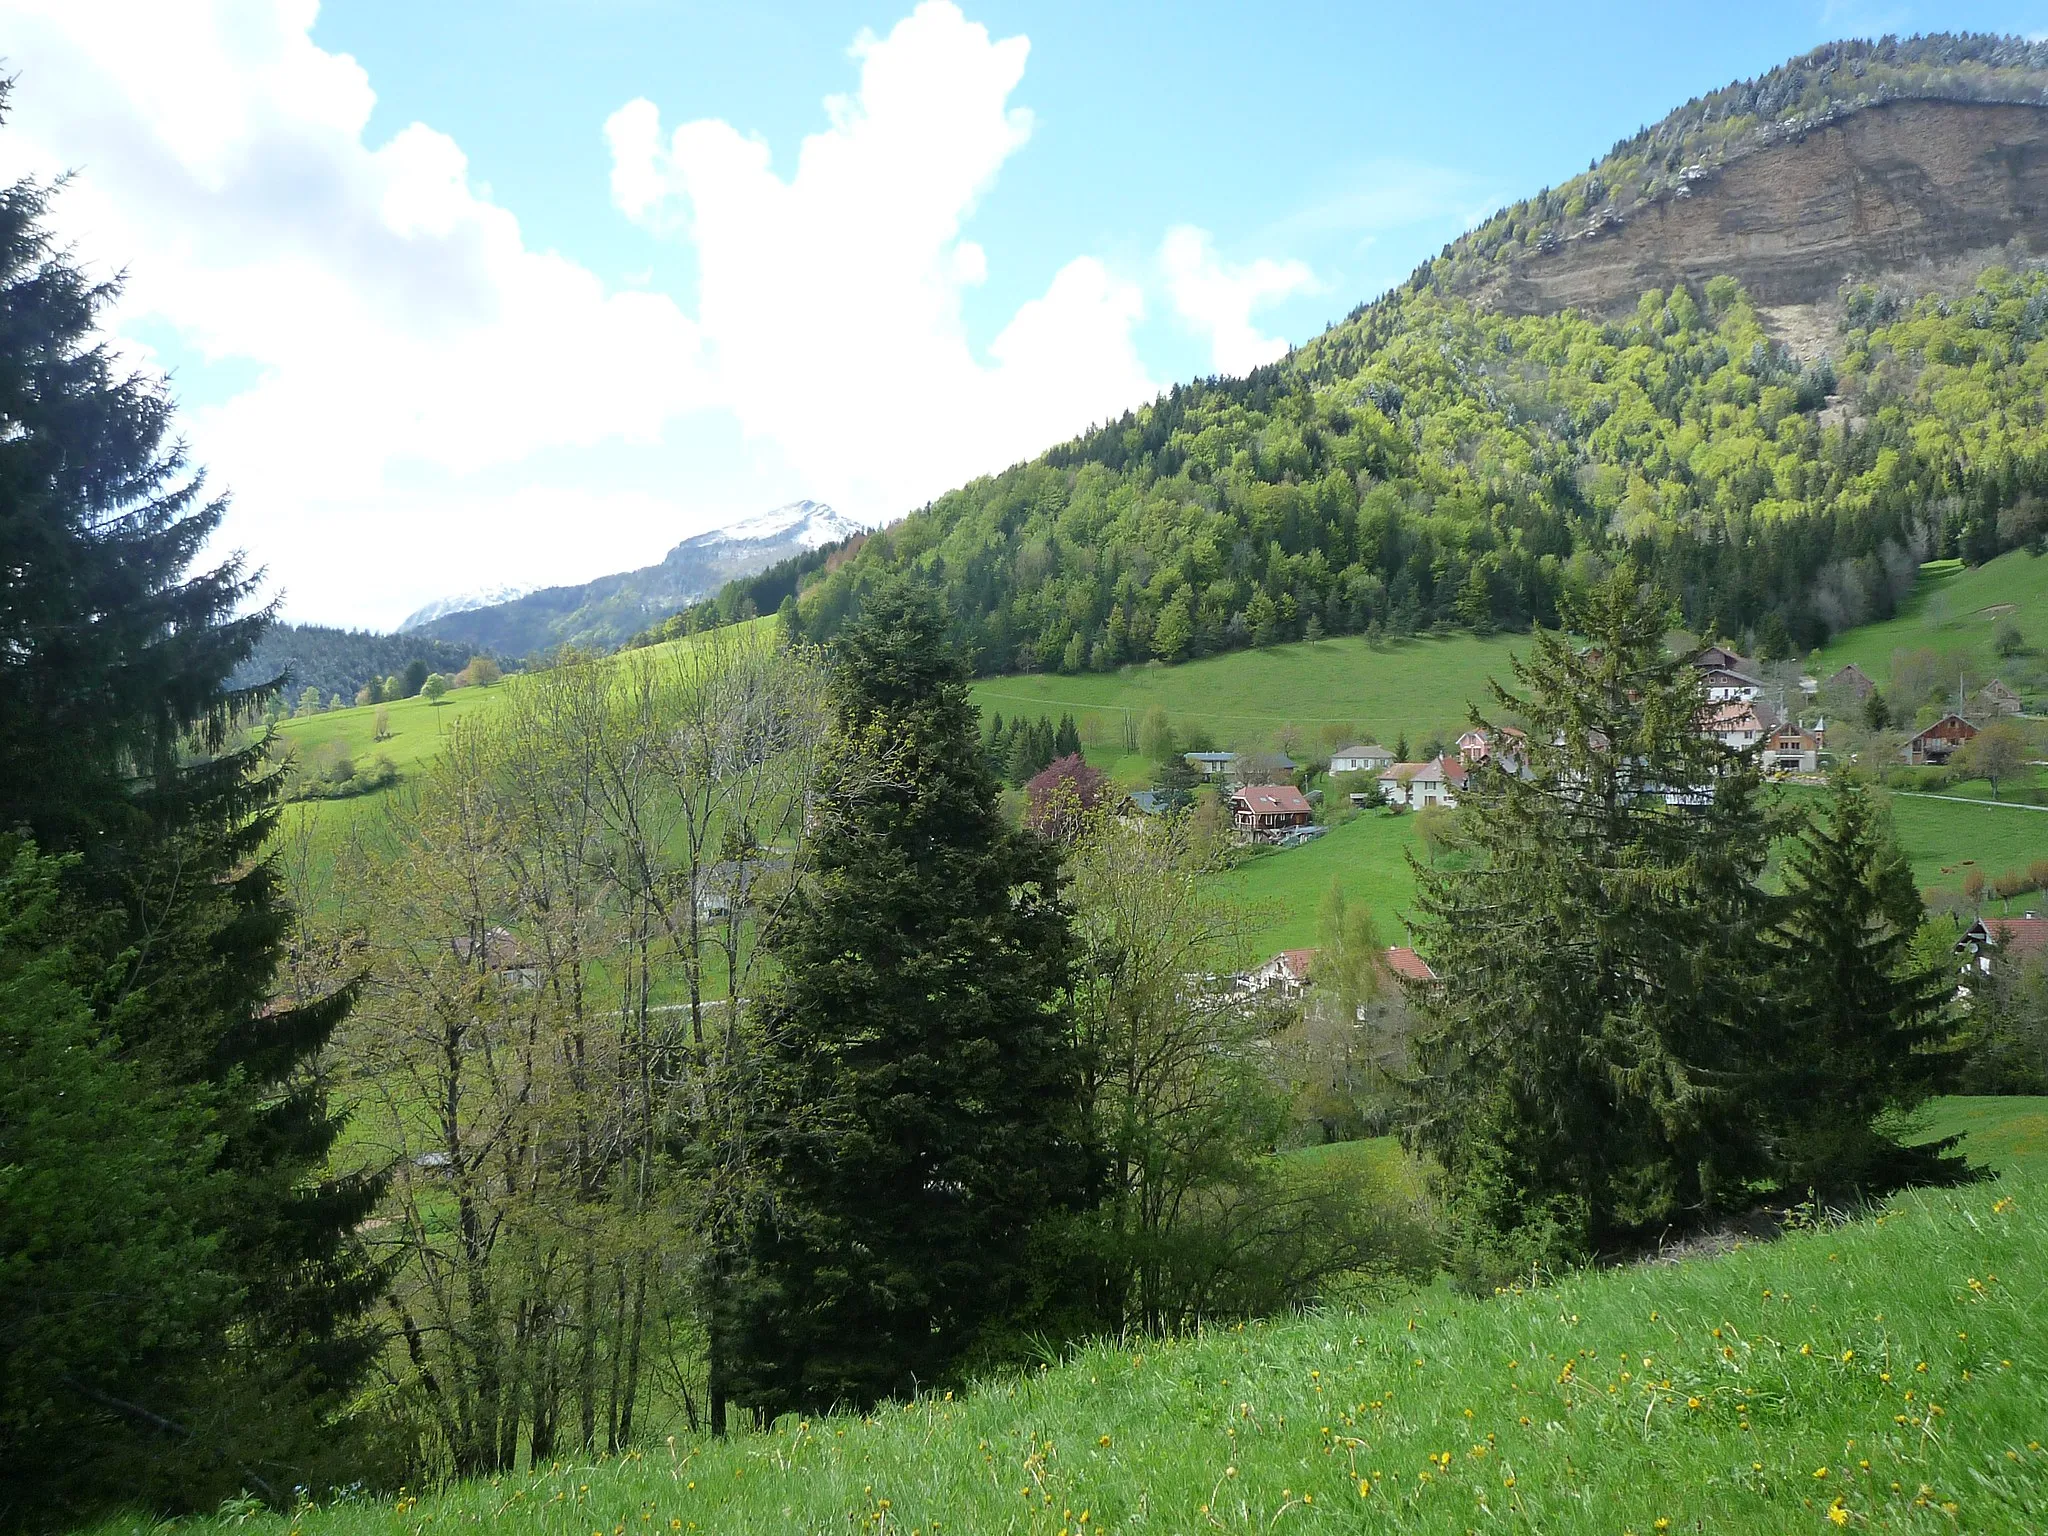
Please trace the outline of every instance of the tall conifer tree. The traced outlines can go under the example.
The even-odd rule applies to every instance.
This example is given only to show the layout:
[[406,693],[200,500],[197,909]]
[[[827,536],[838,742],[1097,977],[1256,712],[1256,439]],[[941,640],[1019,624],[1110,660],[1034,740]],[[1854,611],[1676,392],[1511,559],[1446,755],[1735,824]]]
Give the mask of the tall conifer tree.
[[1542,632],[1514,668],[1517,691],[1495,687],[1496,703],[1527,725],[1526,768],[1516,773],[1495,762],[1474,773],[1461,805],[1463,839],[1476,857],[1460,868],[1418,866],[1421,946],[1443,980],[1421,996],[1427,1022],[1416,1043],[1421,1102],[1410,1139],[1440,1159],[1470,1231],[1524,1261],[1585,1256],[1632,1235],[1743,1200],[1747,1182],[1770,1171],[1745,1093],[1763,1021],[1770,1016],[1763,943],[1775,910],[1758,883],[1772,838],[1754,753],[1731,752],[1700,730],[1704,702],[1693,668],[1664,647],[1670,612],[1626,566],[1594,590],[1569,618],[1591,644],[1582,650],[1564,633]]
[[1027,1240],[1042,1216],[1081,1197],[1089,1166],[1078,1133],[1079,1068],[1064,999],[1073,950],[1053,846],[1004,822],[960,666],[933,598],[897,577],[875,589],[837,649],[836,711],[847,758],[865,765],[820,796],[816,878],[794,911],[768,938],[782,974],[765,1003],[762,1137],[771,1170],[740,1309],[734,1395],[764,1413],[872,1401],[946,1379],[1024,1293]]
[[[269,622],[239,561],[191,570],[225,510],[166,437],[173,407],[159,380],[122,372],[94,332],[115,287],[92,282],[48,240],[44,190],[25,181],[0,196],[0,562],[0,840],[9,859],[28,846],[68,857],[66,938],[106,1059],[182,1105],[180,1120],[217,1149],[185,1213],[205,1240],[211,1270],[192,1285],[219,1302],[209,1317],[185,1322],[212,1337],[200,1370],[185,1351],[175,1373],[142,1369],[133,1350],[110,1347],[106,1371],[77,1364],[55,1376],[48,1414],[64,1419],[60,1462],[35,1465],[46,1491],[173,1499],[304,1480],[375,1341],[360,1323],[378,1276],[359,1260],[351,1234],[377,1196],[374,1179],[322,1180],[326,1155],[340,1128],[308,1066],[349,1005],[345,992],[296,1008],[273,1007],[270,993],[289,917],[264,849],[279,789],[258,745],[231,746],[231,718],[260,695],[234,693],[227,680]],[[111,1239],[150,1242],[148,1226]],[[9,1357],[8,1372],[37,1366]]]
[[1952,1182],[1971,1173],[1947,1142],[1906,1146],[1897,1137],[1902,1118],[1952,1082],[1960,1065],[1946,1008],[1955,983],[1945,967],[1916,964],[1912,942],[1924,914],[1907,859],[1891,836],[1886,814],[1860,785],[1838,777],[1826,815],[1803,826],[1784,868],[1788,910],[1776,941],[1783,1024],[1768,1052],[1769,1107],[1779,1130],[1778,1158],[1787,1192],[1883,1194],[1910,1183]]

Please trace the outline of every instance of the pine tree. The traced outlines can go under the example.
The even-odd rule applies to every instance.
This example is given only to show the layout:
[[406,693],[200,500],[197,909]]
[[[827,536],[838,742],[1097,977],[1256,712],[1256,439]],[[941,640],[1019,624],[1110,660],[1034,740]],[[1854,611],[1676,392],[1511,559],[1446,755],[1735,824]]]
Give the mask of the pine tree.
[[1528,765],[1520,775],[1491,764],[1473,775],[1459,812],[1473,861],[1460,869],[1418,867],[1420,943],[1443,982],[1420,996],[1427,1022],[1417,1041],[1421,1104],[1409,1137],[1444,1166],[1475,1264],[1583,1257],[1648,1230],[1737,1202],[1769,1163],[1744,1093],[1767,1005],[1761,953],[1773,906],[1758,884],[1772,838],[1754,753],[1731,753],[1698,729],[1704,699],[1692,668],[1663,648],[1670,615],[1626,567],[1593,591],[1571,623],[1593,643],[1582,653],[1560,632],[1540,632],[1528,656],[1513,663],[1520,692],[1494,687],[1498,705],[1527,721]]
[[750,1272],[741,1283],[733,1395],[764,1413],[862,1403],[956,1377],[969,1351],[1026,1293],[1025,1247],[1043,1215],[1080,1199],[1087,1168],[1078,1136],[1078,1062],[1063,1002],[1073,951],[1053,846],[1001,819],[959,665],[932,597],[900,578],[877,588],[838,647],[835,708],[849,759],[874,765],[821,793],[815,881],[767,939],[781,976],[765,998],[761,1140],[772,1166]]
[[1862,787],[1838,777],[1824,821],[1813,819],[1802,828],[1784,868],[1788,910],[1775,944],[1778,961],[1777,995],[1787,1004],[1782,1036],[1769,1050],[1770,1112],[1780,1130],[1779,1177],[1789,1192],[1883,1194],[1912,1183],[1951,1182],[1970,1173],[1950,1142],[1907,1147],[1895,1135],[1898,1120],[1950,1085],[1961,1064],[1945,1014],[1954,983],[1944,967],[1916,964],[1912,946],[1923,912],[1909,863],[1890,834],[1887,817]]
[[1080,754],[1083,749],[1075,720],[1071,713],[1064,713],[1055,733],[1053,761]]
[[[92,1011],[97,1050],[162,1093],[216,1153],[185,1209],[210,1257],[190,1285],[216,1305],[194,1325],[211,1341],[198,1367],[193,1354],[65,1373],[98,1394],[79,1402],[62,1463],[36,1466],[49,1487],[82,1480],[105,1499],[185,1500],[259,1484],[264,1462],[286,1487],[334,1438],[325,1421],[346,1402],[375,1342],[359,1320],[379,1277],[357,1260],[352,1234],[378,1193],[374,1180],[319,1181],[339,1125],[307,1067],[349,1005],[346,992],[281,1009],[270,998],[289,915],[264,852],[281,784],[258,743],[231,747],[229,728],[267,696],[225,686],[270,619],[266,610],[239,616],[254,588],[237,559],[197,573],[189,569],[224,514],[167,439],[172,405],[158,380],[122,373],[96,334],[116,288],[87,280],[44,232],[45,191],[25,182],[0,191],[0,413],[11,425],[0,459],[0,778],[0,849],[11,860],[29,842],[67,860],[66,899],[80,915],[67,942]],[[154,1470],[146,1488],[117,1481],[144,1462]]]

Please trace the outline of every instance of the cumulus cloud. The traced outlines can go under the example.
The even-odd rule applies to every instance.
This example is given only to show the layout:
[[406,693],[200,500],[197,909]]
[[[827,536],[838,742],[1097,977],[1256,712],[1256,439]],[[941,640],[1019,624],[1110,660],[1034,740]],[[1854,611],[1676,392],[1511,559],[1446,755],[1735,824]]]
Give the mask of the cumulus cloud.
[[1141,289],[1091,256],[1073,259],[1013,317],[980,358],[962,328],[962,294],[986,279],[988,255],[961,230],[1007,159],[1029,140],[1032,116],[1009,103],[1029,55],[1025,37],[996,40],[945,0],[927,0],[883,37],[864,33],[853,46],[859,88],[826,102],[827,128],[804,139],[788,180],[773,171],[768,146],[720,120],[687,121],[664,135],[658,106],[641,98],[608,119],[614,202],[630,219],[693,244],[700,270],[697,321],[719,392],[749,433],[770,439],[828,498],[892,515],[976,474],[996,469],[1157,392],[1131,341],[1144,307]]
[[1001,258],[967,236],[968,223],[1034,125],[1015,97],[1031,50],[1026,37],[995,38],[947,0],[927,0],[881,36],[863,32],[850,48],[851,91],[824,101],[820,124],[778,173],[768,145],[729,122],[697,119],[666,129],[656,103],[629,101],[605,121],[613,202],[634,225],[692,249],[697,288],[688,308],[641,277],[610,284],[571,256],[534,248],[449,135],[417,121],[372,143],[373,84],[357,61],[314,43],[315,0],[0,0],[17,91],[0,144],[0,176],[77,174],[56,202],[58,230],[98,270],[128,272],[111,334],[139,360],[181,363],[192,453],[235,498],[224,540],[268,567],[292,617],[385,625],[442,592],[498,582],[572,581],[654,558],[676,538],[805,493],[877,522],[1150,398],[1158,388],[1137,351],[1148,286],[1208,342],[1217,368],[1237,372],[1281,351],[1252,318],[1311,281],[1299,262],[1222,263],[1200,230],[1173,230],[1156,268],[1134,274],[1078,253],[979,343],[968,335],[962,304]]
[[129,274],[115,326],[132,336],[166,325],[200,359],[254,365],[251,386],[185,417],[195,452],[236,495],[227,537],[270,567],[300,613],[387,619],[449,579],[394,559],[419,533],[395,481],[409,465],[461,474],[517,462],[542,449],[656,437],[664,421],[704,400],[695,325],[665,296],[613,292],[574,261],[526,248],[516,218],[475,188],[459,145],[417,122],[374,148],[362,138],[375,98],[360,66],[311,43],[312,0],[165,5],[104,0],[17,0],[8,6],[10,59],[18,72],[13,117],[0,140],[6,173],[79,173],[57,202],[58,225],[89,262]]
[[1173,306],[1185,322],[1208,339],[1212,369],[1221,374],[1240,375],[1282,356],[1288,347],[1284,339],[1262,335],[1251,322],[1254,311],[1315,287],[1314,273],[1303,263],[1262,258],[1245,265],[1226,264],[1217,257],[1207,231],[1182,225],[1169,231],[1161,248],[1161,260]]

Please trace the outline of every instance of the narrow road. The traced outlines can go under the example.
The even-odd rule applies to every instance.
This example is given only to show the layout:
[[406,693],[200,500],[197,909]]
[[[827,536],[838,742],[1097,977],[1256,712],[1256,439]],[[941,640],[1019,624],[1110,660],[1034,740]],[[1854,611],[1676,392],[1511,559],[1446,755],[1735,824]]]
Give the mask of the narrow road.
[[1904,791],[1891,791],[1895,796],[1921,798],[1999,808],[2048,813],[2048,806],[2029,805],[2011,802],[1979,800],[1973,797],[1951,796],[1926,792]]

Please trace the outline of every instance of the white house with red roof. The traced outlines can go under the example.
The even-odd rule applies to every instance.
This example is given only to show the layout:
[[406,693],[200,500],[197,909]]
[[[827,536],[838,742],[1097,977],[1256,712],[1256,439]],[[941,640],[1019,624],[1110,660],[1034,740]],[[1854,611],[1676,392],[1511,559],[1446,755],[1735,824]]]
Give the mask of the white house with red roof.
[[1397,763],[1377,775],[1386,803],[1402,808],[1419,809],[1431,805],[1455,806],[1467,782],[1469,770],[1463,758],[1446,754],[1428,763]]

